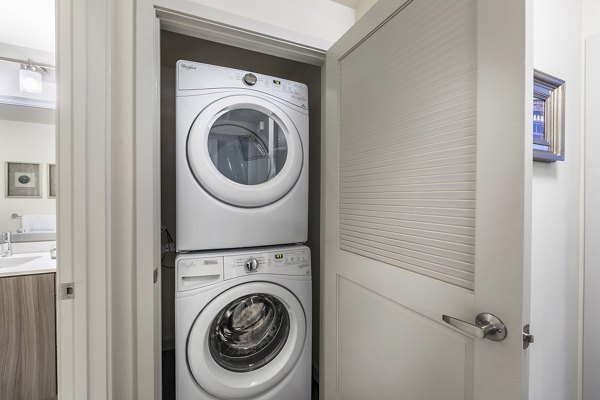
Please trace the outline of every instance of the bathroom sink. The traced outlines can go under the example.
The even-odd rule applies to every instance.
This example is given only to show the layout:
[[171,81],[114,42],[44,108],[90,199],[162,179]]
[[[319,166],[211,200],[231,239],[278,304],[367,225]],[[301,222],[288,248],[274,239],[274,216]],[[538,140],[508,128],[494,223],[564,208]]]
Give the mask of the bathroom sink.
[[56,272],[56,260],[52,259],[49,251],[44,252],[18,253],[8,257],[0,257],[0,278],[21,275],[26,275]]
[[39,254],[18,254],[13,256],[5,257],[0,257],[0,268],[14,267],[18,267],[23,265],[27,263],[43,257],[43,255]]

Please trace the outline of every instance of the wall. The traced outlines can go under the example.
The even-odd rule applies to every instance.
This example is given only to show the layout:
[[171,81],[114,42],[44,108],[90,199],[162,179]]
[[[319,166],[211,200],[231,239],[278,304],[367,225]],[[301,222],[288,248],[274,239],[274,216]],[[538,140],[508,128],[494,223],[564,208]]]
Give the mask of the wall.
[[363,16],[378,0],[360,0],[362,1],[358,2],[355,8],[356,14],[356,18],[357,20]]
[[[15,231],[20,228],[20,220],[10,218],[12,213],[27,214],[56,214],[56,199],[48,199],[47,163],[55,163],[55,126],[50,124],[33,123],[14,120],[0,120],[0,167],[2,172],[0,176],[0,185],[1,189],[0,198],[0,231]],[[6,182],[6,168],[5,161],[29,162],[42,163],[42,172],[41,177],[43,198],[5,198]]]
[[566,80],[566,161],[549,164],[534,162],[533,175],[533,220],[531,328],[536,340],[530,348],[530,400],[553,400],[576,399],[578,394],[579,284],[580,280],[581,200],[580,196],[582,127],[581,121],[582,103],[582,81],[581,0],[534,0],[534,68]]
[[596,0],[582,0],[583,6],[582,31],[584,39],[589,37],[595,34],[600,32],[600,2]]
[[227,1],[217,0],[192,0],[195,2],[212,7],[271,25],[281,26],[289,30],[320,38],[333,43],[354,23],[355,13],[353,9],[329,0],[308,0],[298,1],[264,0],[254,1],[250,3],[246,0],[231,0]]

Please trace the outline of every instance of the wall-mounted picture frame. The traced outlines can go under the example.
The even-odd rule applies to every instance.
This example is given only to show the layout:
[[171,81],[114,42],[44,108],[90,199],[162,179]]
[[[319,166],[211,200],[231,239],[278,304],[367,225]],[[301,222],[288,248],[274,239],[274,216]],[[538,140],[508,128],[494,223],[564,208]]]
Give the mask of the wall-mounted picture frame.
[[48,179],[48,198],[56,198],[57,188],[57,171],[56,164],[48,164],[48,169],[47,173]]
[[41,164],[35,163],[13,162],[6,162],[6,173],[5,177],[6,187],[6,198],[42,198],[42,184],[41,175],[42,169]]
[[564,161],[565,157],[565,96],[566,84],[564,80],[558,78],[538,70],[534,70],[533,116],[533,161],[549,162]]

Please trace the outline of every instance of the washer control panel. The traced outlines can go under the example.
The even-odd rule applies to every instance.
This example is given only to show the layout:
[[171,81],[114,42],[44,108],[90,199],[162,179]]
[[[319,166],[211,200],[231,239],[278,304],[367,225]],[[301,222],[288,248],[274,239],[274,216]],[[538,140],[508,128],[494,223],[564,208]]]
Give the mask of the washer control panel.
[[255,258],[251,258],[247,260],[245,264],[246,271],[250,272],[254,272],[257,270],[258,266],[258,260]]
[[305,246],[286,249],[282,249],[275,251],[251,253],[228,256],[224,256],[224,278],[225,280],[250,274],[273,274],[306,276],[311,274],[310,261],[310,250]]

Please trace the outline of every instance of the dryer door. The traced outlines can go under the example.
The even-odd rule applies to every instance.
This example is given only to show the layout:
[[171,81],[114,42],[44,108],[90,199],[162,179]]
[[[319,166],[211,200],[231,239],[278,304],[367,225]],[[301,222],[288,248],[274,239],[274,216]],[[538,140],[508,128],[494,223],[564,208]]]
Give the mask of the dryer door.
[[273,102],[259,97],[243,95],[232,95],[220,99],[210,104],[200,112],[190,129],[187,144],[187,155],[190,168],[197,181],[206,191],[219,200],[228,204],[241,207],[261,207],[277,201],[291,190],[299,178],[303,165],[303,154],[302,143],[297,128],[287,114]]
[[265,282],[251,282],[236,286],[222,293],[209,303],[200,313],[191,328],[187,342],[187,355],[189,368],[196,382],[209,394],[222,399],[236,399],[253,397],[267,391],[277,385],[288,374],[299,358],[304,347],[307,325],[304,310],[296,297],[286,289],[276,284]]

